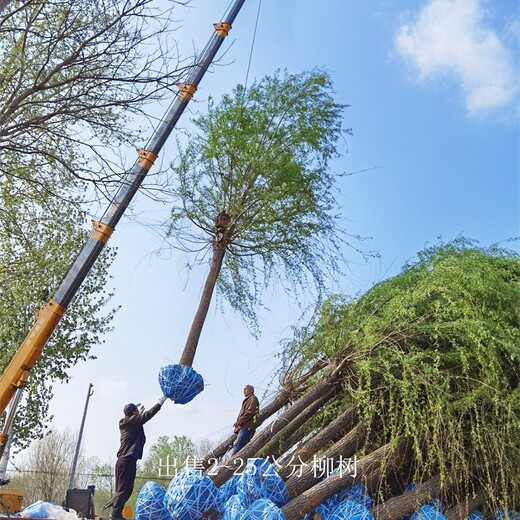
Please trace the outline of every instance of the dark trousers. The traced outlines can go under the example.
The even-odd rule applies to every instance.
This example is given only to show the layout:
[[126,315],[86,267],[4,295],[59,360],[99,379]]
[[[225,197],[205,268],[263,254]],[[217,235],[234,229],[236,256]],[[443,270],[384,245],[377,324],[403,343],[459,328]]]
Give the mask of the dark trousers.
[[118,457],[115,468],[115,496],[112,515],[116,517],[121,517],[125,504],[132,494],[136,475],[136,470],[137,460],[132,457]]
[[251,429],[245,428],[241,428],[238,433],[234,446],[231,452],[231,456],[237,453],[250,441],[256,431]]

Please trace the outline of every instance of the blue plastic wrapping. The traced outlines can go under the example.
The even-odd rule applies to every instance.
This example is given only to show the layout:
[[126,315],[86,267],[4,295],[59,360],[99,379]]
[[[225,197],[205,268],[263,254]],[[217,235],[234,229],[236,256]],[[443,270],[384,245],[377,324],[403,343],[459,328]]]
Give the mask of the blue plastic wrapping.
[[212,510],[222,512],[224,506],[220,492],[213,482],[209,477],[203,475],[201,471],[188,467],[183,467],[171,481],[165,494],[164,501],[165,506],[176,520],[198,520],[207,512]]
[[373,516],[367,508],[358,502],[347,499],[336,506],[327,517],[327,520],[374,520]]
[[28,506],[22,510],[22,515],[32,518],[48,518],[49,514],[46,507],[46,502],[40,500]]
[[427,504],[420,507],[410,518],[410,520],[447,520],[447,518],[433,506],[429,504]]
[[246,510],[246,508],[238,495],[233,495],[225,502],[224,509],[224,514],[221,520],[240,520],[240,519]]
[[404,490],[405,493],[411,491],[417,487],[417,484],[413,482],[407,485]]
[[365,487],[360,481],[352,486],[346,488],[340,491],[331,497],[327,500],[327,504],[334,507],[345,500],[352,500],[357,502],[369,509],[372,505],[372,499],[368,493]]
[[248,506],[256,500],[263,498],[269,499],[278,506],[282,506],[289,501],[289,495],[284,482],[277,473],[273,465],[265,459],[259,458],[249,459],[237,484],[237,492],[244,504]]
[[434,498],[434,499],[430,501],[428,505],[430,505],[435,508],[437,512],[443,513],[444,511],[444,506],[440,499],[438,498]]
[[202,377],[194,370],[188,366],[175,364],[165,366],[160,369],[159,376],[159,382],[164,396],[168,397],[177,404],[185,404],[191,401],[197,395],[204,390],[204,383]]
[[224,502],[225,504],[229,498],[237,493],[237,485],[241,475],[235,474],[230,478],[219,488]]
[[467,520],[483,520],[484,518],[484,517],[483,513],[477,510],[473,510],[475,511],[471,511],[467,518]]
[[242,515],[239,520],[285,520],[285,516],[279,507],[270,500],[265,498],[261,498],[253,502]]
[[135,516],[136,520],[172,520],[172,517],[169,511],[164,504],[165,490],[158,484],[148,480],[141,489],[137,497],[135,508]]

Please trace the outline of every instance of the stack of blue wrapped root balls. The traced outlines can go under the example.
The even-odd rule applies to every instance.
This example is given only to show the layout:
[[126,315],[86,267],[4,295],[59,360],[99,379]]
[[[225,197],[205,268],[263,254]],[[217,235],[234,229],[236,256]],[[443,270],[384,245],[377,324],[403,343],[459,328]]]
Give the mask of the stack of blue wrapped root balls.
[[[209,477],[203,475],[202,471],[187,467],[182,468],[165,489],[154,482],[147,482],[141,490],[137,498],[135,515],[137,520],[201,520],[205,518],[219,518],[223,520],[286,520],[281,508],[289,501],[289,495],[283,481],[269,461],[261,458],[250,459],[241,474],[235,474],[218,489]],[[358,482],[334,495],[305,515],[303,520],[375,520],[371,512],[372,499],[362,483]],[[398,520],[447,520],[442,503],[438,498],[420,506],[414,513]],[[498,511],[488,520],[520,520],[520,514],[512,512]],[[481,511],[472,511],[466,520],[486,520]],[[413,489],[416,484],[411,484],[408,489]]]
[[154,482],[147,482],[140,491],[136,504],[136,520],[198,520],[205,517],[220,518],[227,520],[285,519],[280,507],[289,501],[289,496],[284,483],[269,461],[258,458],[250,460],[240,474],[230,478],[221,488],[217,488],[211,479],[200,471],[189,467],[182,468],[172,480],[166,490]]

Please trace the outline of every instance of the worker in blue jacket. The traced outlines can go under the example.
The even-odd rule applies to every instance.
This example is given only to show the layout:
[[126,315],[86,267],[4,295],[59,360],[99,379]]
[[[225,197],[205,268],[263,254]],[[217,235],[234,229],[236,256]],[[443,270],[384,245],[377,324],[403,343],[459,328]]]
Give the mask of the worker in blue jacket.
[[149,421],[159,411],[166,400],[166,397],[160,397],[157,404],[145,412],[142,406],[140,410],[138,405],[131,403],[124,406],[124,417],[119,421],[120,439],[120,447],[117,453],[117,460],[115,468],[115,497],[113,503],[113,508],[111,518],[113,520],[124,520],[122,512],[126,502],[130,497],[133,491],[136,474],[137,460],[141,459],[143,454],[143,448],[146,441],[143,424]]

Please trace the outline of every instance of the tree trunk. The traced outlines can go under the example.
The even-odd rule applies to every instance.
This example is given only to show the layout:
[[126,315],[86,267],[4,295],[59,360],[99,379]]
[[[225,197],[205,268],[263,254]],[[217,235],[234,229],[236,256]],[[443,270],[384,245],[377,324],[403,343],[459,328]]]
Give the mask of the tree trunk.
[[468,497],[465,501],[458,504],[444,513],[448,520],[463,520],[468,516],[470,512],[482,506],[484,502],[484,497],[482,492],[478,491],[474,496]]
[[286,520],[298,520],[304,517],[306,513],[314,509],[328,498],[343,489],[350,486],[354,483],[366,476],[381,470],[382,464],[390,454],[394,465],[397,465],[404,460],[403,454],[408,452],[409,443],[403,439],[398,444],[394,452],[394,446],[387,444],[379,448],[359,461],[357,465],[357,475],[355,476],[350,472],[340,472],[327,478],[318,484],[304,492],[292,500],[282,508]]
[[[284,454],[289,449],[294,445],[294,439],[293,434],[299,430],[300,439],[305,434],[305,430],[301,428],[308,420],[314,416],[317,412],[328,400],[330,396],[325,394],[320,396],[301,413],[297,416],[288,424],[274,437],[264,446],[259,454],[260,457],[265,457],[270,456],[277,458]],[[292,443],[288,445],[288,440]]]
[[[343,433],[346,429],[351,427],[356,416],[357,407],[352,406],[326,426],[323,430],[303,444],[303,445],[289,456],[295,460],[303,462],[307,461],[324,446],[339,435]],[[282,459],[282,468],[279,472],[280,476],[285,479],[289,476],[290,470],[287,458]]]
[[[341,460],[346,461],[356,452],[366,430],[365,424],[359,423],[343,437],[343,438],[321,454],[317,459],[323,461],[328,464],[328,461],[334,461],[334,469]],[[291,466],[289,463],[289,468],[294,473],[288,476],[286,486],[291,497],[296,497],[309,489],[313,486],[320,480],[321,476],[318,472],[315,464],[306,464],[300,472],[295,472],[295,467],[299,467],[298,464]],[[295,462],[299,463],[297,458]]]
[[392,498],[380,504],[376,507],[372,509],[372,514],[376,520],[392,520],[406,515],[413,512],[421,505],[427,503],[433,499],[439,497],[440,491],[440,476],[436,475],[431,479],[419,485],[411,491]]
[[227,461],[225,466],[221,466],[215,474],[209,475],[218,487],[225,482],[232,476],[234,472],[244,466],[248,458],[252,457],[275,435],[282,430],[285,425],[296,417],[311,404],[318,399],[329,398],[335,394],[336,390],[340,383],[339,378],[340,373],[337,369],[327,376],[323,382],[316,385],[310,391],[304,395],[269,425],[265,428],[234,456],[233,460]]
[[198,344],[202,330],[209,308],[214,290],[222,265],[228,242],[224,237],[221,241],[214,239],[213,246],[213,254],[208,275],[206,280],[198,307],[189,332],[179,364],[187,366],[192,366]]

